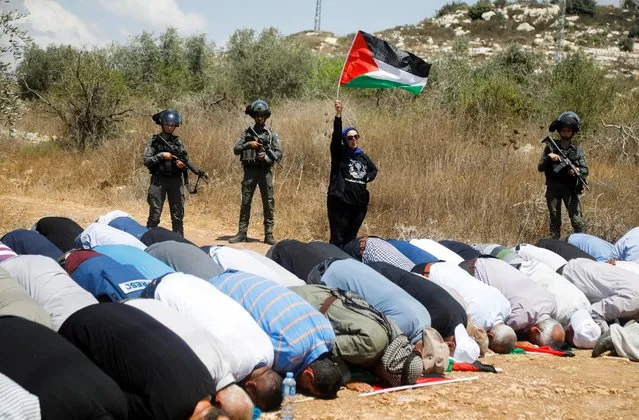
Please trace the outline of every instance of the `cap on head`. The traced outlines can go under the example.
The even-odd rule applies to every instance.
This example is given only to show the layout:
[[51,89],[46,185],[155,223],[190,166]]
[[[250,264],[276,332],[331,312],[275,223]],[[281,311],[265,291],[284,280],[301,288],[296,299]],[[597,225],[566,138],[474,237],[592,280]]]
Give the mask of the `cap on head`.
[[553,121],[549,127],[549,131],[552,132],[559,131],[562,127],[567,127],[573,129],[573,133],[577,133],[580,129],[580,120],[579,116],[575,113],[570,111],[562,113],[555,121]]
[[601,335],[601,327],[595,323],[588,311],[584,309],[580,309],[571,315],[571,320],[570,324],[574,332],[573,339],[573,343],[577,348],[588,349],[593,348],[597,340]]
[[180,115],[176,110],[171,109],[167,109],[153,115],[152,118],[155,123],[159,125],[167,125],[180,126],[182,123],[182,119]]
[[261,99],[258,99],[246,107],[245,112],[248,115],[252,117],[259,116],[263,116],[270,117],[271,113],[270,107],[269,107],[268,103]]
[[456,344],[453,357],[457,361],[465,363],[473,363],[480,357],[480,350],[479,346],[468,334],[466,329],[463,324],[458,324],[455,329],[455,340]]

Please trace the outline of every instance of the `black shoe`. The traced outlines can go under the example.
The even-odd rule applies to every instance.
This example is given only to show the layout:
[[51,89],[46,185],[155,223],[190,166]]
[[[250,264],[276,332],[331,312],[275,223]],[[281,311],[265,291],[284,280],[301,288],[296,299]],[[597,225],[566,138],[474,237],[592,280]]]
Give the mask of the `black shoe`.
[[600,356],[609,351],[616,354],[615,351],[610,331],[609,329],[600,336],[595,345],[592,352],[592,357],[595,358]]
[[244,233],[238,233],[238,234],[228,239],[228,242],[234,244],[232,243],[246,242],[247,240],[247,235]]
[[277,242],[276,241],[274,238],[273,234],[267,233],[266,235],[265,233],[264,243],[269,245],[273,245]]

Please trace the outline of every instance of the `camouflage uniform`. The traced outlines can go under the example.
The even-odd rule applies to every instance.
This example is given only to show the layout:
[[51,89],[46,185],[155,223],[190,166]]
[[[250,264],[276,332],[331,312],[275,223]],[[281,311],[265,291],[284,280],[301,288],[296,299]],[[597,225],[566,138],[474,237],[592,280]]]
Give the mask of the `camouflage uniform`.
[[[147,143],[144,154],[144,164],[151,174],[151,180],[148,192],[147,201],[150,207],[147,228],[153,228],[159,225],[165,198],[168,196],[173,231],[183,235],[184,199],[184,187],[182,178],[187,169],[186,167],[182,169],[178,168],[175,160],[164,160],[160,155],[165,152],[173,153],[177,151],[188,163],[188,156],[181,141],[177,136],[161,133],[153,136]],[[161,141],[157,139],[160,135],[174,149],[172,150]]]
[[[582,209],[579,196],[583,191],[583,186],[578,181],[577,177],[569,173],[570,169],[567,165],[557,173],[555,170],[561,163],[552,161],[548,156],[552,152],[549,146],[546,146],[543,152],[538,165],[538,170],[545,173],[547,189],[546,192],[546,199],[549,211],[550,221],[550,232],[553,238],[559,239],[561,231],[561,206],[562,200],[568,211],[572,227],[576,233],[583,232],[585,224],[582,214]],[[585,158],[583,150],[573,144],[564,149],[559,141],[557,141],[558,146],[561,147],[575,167],[579,169],[582,176],[587,177],[589,171]]]
[[257,155],[261,148],[253,149],[246,143],[255,140],[265,145],[270,145],[270,149],[278,161],[282,158],[282,151],[280,142],[277,134],[263,127],[254,126],[253,130],[258,134],[259,140],[255,138],[248,128],[242,134],[234,147],[234,154],[240,156],[244,171],[241,193],[242,198],[239,221],[239,234],[245,236],[248,230],[252,200],[256,187],[259,186],[262,199],[265,235],[273,235],[275,206],[272,167],[275,163],[267,154],[264,160],[258,160]]

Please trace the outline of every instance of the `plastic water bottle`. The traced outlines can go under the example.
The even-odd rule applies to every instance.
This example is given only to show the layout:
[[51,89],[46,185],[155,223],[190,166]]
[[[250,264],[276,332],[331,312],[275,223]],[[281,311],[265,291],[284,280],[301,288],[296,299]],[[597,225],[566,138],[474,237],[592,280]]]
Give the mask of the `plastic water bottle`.
[[282,396],[283,398],[281,410],[281,420],[294,420],[294,403],[296,391],[296,382],[292,372],[287,372],[286,377],[283,381],[282,386]]

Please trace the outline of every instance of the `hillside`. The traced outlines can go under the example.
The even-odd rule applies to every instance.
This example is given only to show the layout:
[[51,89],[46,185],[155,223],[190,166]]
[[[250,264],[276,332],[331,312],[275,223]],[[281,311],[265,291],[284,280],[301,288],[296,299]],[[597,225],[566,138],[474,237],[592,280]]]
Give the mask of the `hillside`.
[[[471,56],[477,60],[483,60],[513,43],[517,43],[528,49],[553,57],[556,53],[557,23],[560,9],[557,5],[523,2],[519,4],[512,4],[483,13],[479,19],[471,20],[467,8],[453,10],[440,16],[426,19],[415,25],[405,25],[374,33],[381,38],[425,58],[432,58],[443,52],[450,51],[456,38],[464,37],[468,40]],[[639,77],[639,43],[635,44],[633,52],[622,52],[617,43],[626,37],[635,23],[633,12],[614,7],[598,7],[594,16],[567,15],[563,45],[565,53],[581,50],[592,56],[603,66],[609,69],[611,75],[617,74]],[[318,51],[331,54],[344,54],[348,49],[352,35],[338,37],[331,33],[304,32],[293,36]]]

